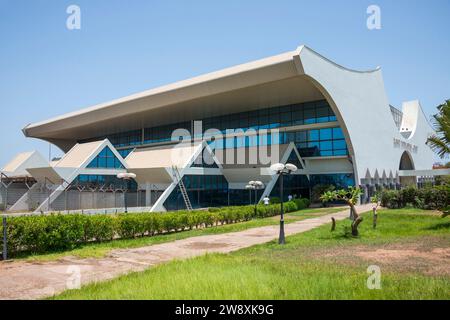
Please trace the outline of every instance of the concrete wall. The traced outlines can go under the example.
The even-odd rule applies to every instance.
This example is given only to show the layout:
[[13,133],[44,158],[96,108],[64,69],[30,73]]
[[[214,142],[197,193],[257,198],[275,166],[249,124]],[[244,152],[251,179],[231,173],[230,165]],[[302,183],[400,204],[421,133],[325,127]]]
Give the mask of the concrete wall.
[[415,123],[414,131],[409,138],[405,138],[399,131],[393,120],[388,99],[385,90],[381,69],[365,72],[361,72],[347,69],[338,65],[323,57],[307,47],[301,47],[298,51],[298,55],[294,57],[298,67],[299,73],[307,75],[325,96],[336,115],[345,134],[350,154],[353,159],[357,184],[361,179],[370,176],[394,176],[398,173],[401,155],[406,151],[410,152],[416,169],[432,169],[433,154],[429,147],[425,145],[426,139],[433,131],[428,123],[418,102],[415,101],[403,104],[403,113],[408,114],[408,124]]

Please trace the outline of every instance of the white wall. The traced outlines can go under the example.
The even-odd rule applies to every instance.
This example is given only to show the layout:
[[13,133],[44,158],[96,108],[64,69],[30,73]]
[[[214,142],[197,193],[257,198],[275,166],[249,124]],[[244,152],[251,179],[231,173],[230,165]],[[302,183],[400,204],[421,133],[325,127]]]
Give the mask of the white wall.
[[[353,156],[357,183],[369,173],[372,178],[377,171],[379,176],[390,175],[395,176],[398,171],[402,153],[411,147],[415,147],[411,153],[416,169],[431,169],[433,161],[433,153],[425,144],[427,137],[432,131],[425,118],[418,102],[413,102],[406,104],[406,108],[418,108],[417,123],[416,130],[409,139],[405,139],[399,132],[393,120],[384,86],[381,70],[377,69],[373,71],[363,72],[355,71],[344,68],[323,57],[306,47],[302,47],[297,50],[298,55],[294,57],[299,73],[309,76],[328,100],[340,123],[346,135],[350,153]],[[393,143],[396,138],[399,144]]]

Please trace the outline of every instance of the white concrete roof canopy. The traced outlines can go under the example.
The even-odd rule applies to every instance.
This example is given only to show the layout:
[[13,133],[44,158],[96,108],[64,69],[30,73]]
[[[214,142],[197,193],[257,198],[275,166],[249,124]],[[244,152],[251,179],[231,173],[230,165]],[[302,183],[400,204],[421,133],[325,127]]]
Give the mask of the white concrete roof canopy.
[[29,177],[30,175],[27,169],[32,168],[44,167],[49,165],[48,161],[37,151],[30,152],[26,152],[18,154],[0,170],[4,174],[9,177]]

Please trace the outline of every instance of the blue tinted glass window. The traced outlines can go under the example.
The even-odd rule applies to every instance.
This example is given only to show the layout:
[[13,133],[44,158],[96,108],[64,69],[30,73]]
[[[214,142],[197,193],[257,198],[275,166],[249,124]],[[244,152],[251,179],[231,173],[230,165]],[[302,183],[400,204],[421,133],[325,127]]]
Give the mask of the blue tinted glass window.
[[321,141],[320,144],[320,150],[332,150],[332,145],[333,147],[332,141]]
[[307,140],[312,141],[318,141],[319,139],[319,130],[310,130],[309,133],[309,139]]
[[304,109],[304,123],[307,124],[311,124],[316,123],[316,110],[313,108],[307,108],[309,109]]
[[333,156],[333,151],[331,150],[321,150],[320,153],[320,155],[324,157],[329,156]]
[[120,161],[114,154],[110,148],[109,147],[105,147],[89,164],[86,168],[113,168],[118,169],[123,168],[123,166]]
[[333,143],[333,149],[346,149],[346,145],[345,140],[334,140]]
[[308,140],[308,136],[307,131],[298,131],[300,132],[296,132],[296,141],[299,142],[306,142]]
[[333,155],[336,156],[346,156],[348,154],[347,150],[334,150],[334,151]]
[[329,121],[329,116],[328,107],[319,107],[321,108],[317,108],[317,121],[318,123],[327,122]]
[[332,138],[332,130],[331,128],[327,128],[325,129],[320,129],[320,140],[331,140]]
[[333,139],[343,139],[344,137],[343,133],[341,128],[333,128]]

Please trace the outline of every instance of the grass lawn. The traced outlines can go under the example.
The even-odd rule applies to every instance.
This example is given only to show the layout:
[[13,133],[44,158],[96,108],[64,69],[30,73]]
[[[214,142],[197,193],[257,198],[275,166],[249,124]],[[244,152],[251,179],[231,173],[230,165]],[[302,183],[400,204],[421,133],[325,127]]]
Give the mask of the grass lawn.
[[[112,241],[97,243],[84,244],[72,250],[63,251],[41,254],[32,255],[25,253],[14,258],[19,259],[24,259],[32,261],[41,261],[56,260],[66,256],[74,256],[80,258],[98,258],[103,257],[108,254],[111,250],[116,249],[134,248],[183,239],[190,237],[241,231],[251,228],[279,224],[279,217],[270,217],[263,219],[255,219],[245,222],[195,230],[159,235],[151,237],[145,237],[133,239],[120,239]],[[306,209],[299,211],[290,213],[285,216],[285,223],[289,223],[345,210],[345,208],[328,208]]]
[[[229,254],[213,254],[182,261],[175,261],[149,269],[143,272],[126,275],[107,282],[88,285],[79,290],[66,291],[54,299],[450,299],[450,264],[448,259],[450,247],[450,223],[448,218],[440,218],[437,214],[414,209],[380,210],[377,230],[371,227],[371,213],[365,214],[365,220],[360,227],[360,237],[354,238],[347,234],[348,220],[338,222],[336,232],[330,233],[330,226],[326,225],[304,233],[288,237],[286,246],[280,246],[274,242],[245,249]],[[367,269],[369,265],[378,265],[381,269],[381,290],[369,290],[366,284],[368,276]]]

